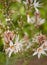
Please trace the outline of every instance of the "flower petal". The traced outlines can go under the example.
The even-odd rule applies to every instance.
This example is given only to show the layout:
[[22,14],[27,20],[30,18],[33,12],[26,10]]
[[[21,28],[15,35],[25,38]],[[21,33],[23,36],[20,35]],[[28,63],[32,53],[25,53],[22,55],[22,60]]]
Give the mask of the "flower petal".
[[37,54],[37,52],[35,52],[34,51],[33,56]]

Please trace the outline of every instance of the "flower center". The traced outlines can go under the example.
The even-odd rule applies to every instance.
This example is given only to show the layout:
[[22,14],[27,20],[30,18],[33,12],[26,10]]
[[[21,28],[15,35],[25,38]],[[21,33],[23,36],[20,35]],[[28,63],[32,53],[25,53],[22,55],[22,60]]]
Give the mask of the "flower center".
[[15,47],[14,46],[10,46],[11,49]]
[[38,48],[38,52],[41,52],[42,50],[42,48]]

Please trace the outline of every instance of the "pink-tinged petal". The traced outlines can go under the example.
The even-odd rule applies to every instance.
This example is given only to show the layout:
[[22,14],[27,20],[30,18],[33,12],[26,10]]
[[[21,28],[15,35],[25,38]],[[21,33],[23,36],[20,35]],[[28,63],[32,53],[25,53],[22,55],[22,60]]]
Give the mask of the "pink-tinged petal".
[[7,31],[4,32],[4,37],[5,43],[9,43],[11,39],[12,40],[13,40],[15,36],[14,32],[12,31],[7,30]]

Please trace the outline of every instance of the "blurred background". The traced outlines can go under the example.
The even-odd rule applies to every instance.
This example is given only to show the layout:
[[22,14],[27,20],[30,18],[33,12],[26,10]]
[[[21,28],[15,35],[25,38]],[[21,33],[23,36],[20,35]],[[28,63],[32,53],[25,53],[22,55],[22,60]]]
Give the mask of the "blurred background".
[[[29,38],[32,39],[32,36],[36,33],[40,32],[40,31],[47,36],[47,0],[36,0],[43,4],[44,5],[40,8],[38,8],[40,12],[41,18],[44,18],[45,19],[45,23],[38,28],[36,29],[34,25],[32,24],[28,24],[26,18],[27,20],[26,15],[28,12],[31,18],[34,14],[34,10],[35,12],[34,8],[30,7],[30,3],[27,5],[26,6],[23,2],[27,0],[1,0],[0,1],[0,65],[47,65],[47,57],[43,56],[39,59],[38,60],[37,56],[32,57],[32,48],[30,47],[27,51],[22,53],[20,52],[21,53],[17,53],[15,54],[17,55],[13,54],[12,55],[9,59],[8,57],[5,53],[4,48],[4,44],[3,35],[6,30],[8,30],[8,26],[9,28],[9,30],[14,31],[15,34],[19,34],[21,39],[23,37],[25,32],[27,33]],[[34,45],[33,48],[38,47],[38,45]],[[9,19],[9,21],[6,20]],[[31,0],[28,0],[29,1]]]

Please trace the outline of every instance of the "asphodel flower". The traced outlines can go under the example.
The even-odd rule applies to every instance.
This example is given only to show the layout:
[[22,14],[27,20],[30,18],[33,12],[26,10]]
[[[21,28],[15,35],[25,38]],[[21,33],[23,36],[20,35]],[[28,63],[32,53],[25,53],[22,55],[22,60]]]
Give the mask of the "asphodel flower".
[[32,42],[35,42],[39,44],[43,44],[45,42],[46,38],[46,36],[41,33],[37,33],[39,34],[34,34],[36,35],[32,38]]
[[42,46],[38,48],[37,49],[33,54],[33,56],[36,55],[38,55],[38,60],[42,54],[47,56],[46,52],[45,52],[43,47]]
[[5,43],[9,43],[11,39],[11,41],[14,39],[15,35],[13,31],[10,31],[8,30],[4,32],[4,37]]
[[7,53],[9,58],[14,51],[14,54],[16,50],[15,46],[11,40],[9,44],[10,45],[6,50],[5,48],[6,55]]
[[34,0],[34,3],[33,4],[36,11],[37,12],[38,12],[38,8],[41,7],[42,3],[41,5],[38,0],[38,3],[37,0]]

